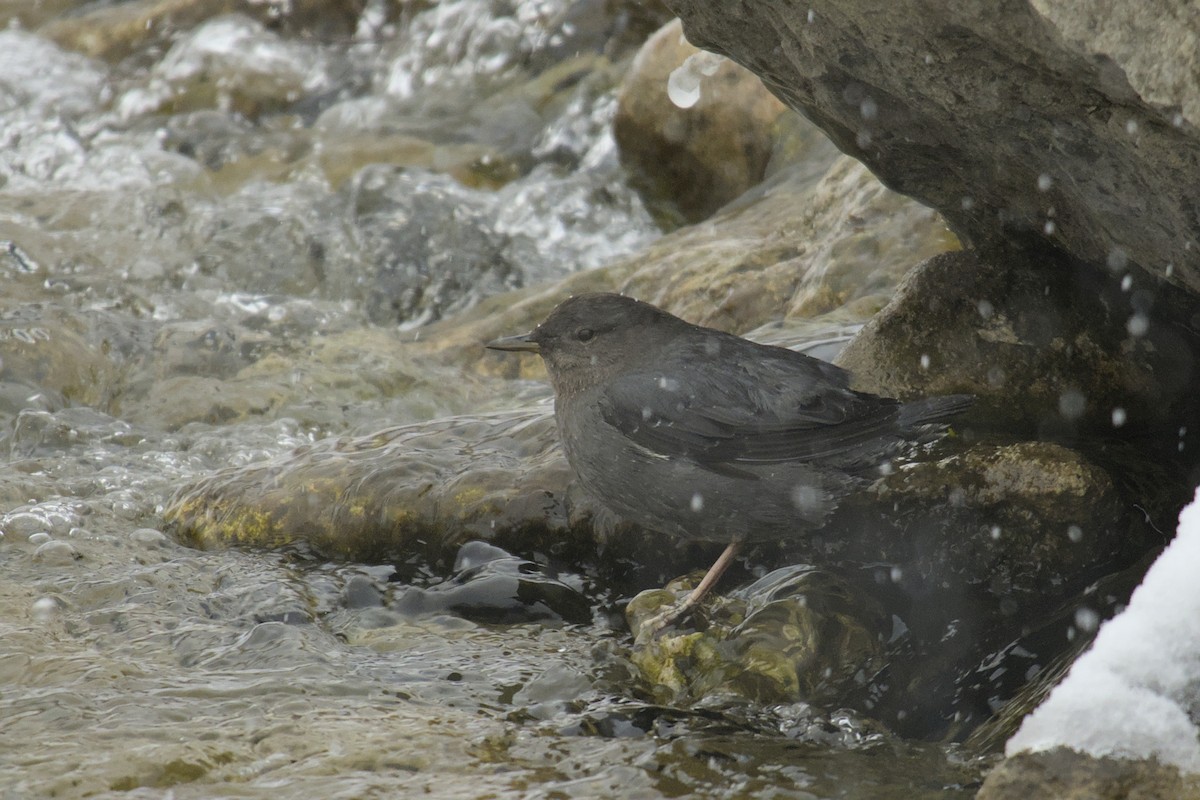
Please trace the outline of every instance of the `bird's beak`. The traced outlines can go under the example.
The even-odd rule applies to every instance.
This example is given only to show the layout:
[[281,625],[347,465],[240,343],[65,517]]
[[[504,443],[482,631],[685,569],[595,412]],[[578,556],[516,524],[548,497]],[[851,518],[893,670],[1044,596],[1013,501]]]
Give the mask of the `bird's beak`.
[[540,353],[540,347],[537,341],[532,338],[533,333],[525,334],[500,338],[487,343],[485,347],[489,349],[504,351]]

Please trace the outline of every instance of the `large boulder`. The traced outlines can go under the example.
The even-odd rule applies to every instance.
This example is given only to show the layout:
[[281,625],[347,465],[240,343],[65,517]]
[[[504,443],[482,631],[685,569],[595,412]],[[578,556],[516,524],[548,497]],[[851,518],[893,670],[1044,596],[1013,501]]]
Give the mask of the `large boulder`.
[[1200,142],[1195,41],[1200,19],[1163,0],[1139,4],[1096,1],[1063,4],[1019,0],[946,3],[911,0],[889,3],[819,1],[802,4],[774,0],[730,6],[693,0],[669,0],[691,43],[726,55],[755,72],[780,99],[818,124],[842,150],[862,160],[885,184],[937,208],[966,243],[1010,249],[1044,244],[1121,272],[1140,269],[1200,292]]

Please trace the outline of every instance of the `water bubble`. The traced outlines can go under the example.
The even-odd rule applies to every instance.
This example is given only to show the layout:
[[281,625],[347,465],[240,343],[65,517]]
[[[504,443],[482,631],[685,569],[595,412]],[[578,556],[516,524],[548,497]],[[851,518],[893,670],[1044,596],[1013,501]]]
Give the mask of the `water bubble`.
[[46,530],[48,526],[42,516],[25,511],[9,513],[0,519],[0,528],[13,535],[27,535]]
[[1150,324],[1149,318],[1144,314],[1140,313],[1136,313],[1129,318],[1126,327],[1130,335],[1136,338],[1144,336],[1148,331]]
[[53,540],[42,544],[34,551],[34,559],[43,563],[60,566],[69,564],[81,557],[80,553],[69,542]]
[[679,381],[673,378],[666,376],[659,376],[658,383],[659,388],[665,391],[674,392],[678,391],[680,387]]
[[1132,135],[1136,134],[1139,128],[1138,122],[1133,119],[1129,119],[1125,125],[1125,129],[1127,134]]
[[1064,391],[1059,398],[1058,405],[1060,414],[1066,419],[1071,420],[1075,420],[1079,418],[1084,414],[1087,404],[1086,396],[1080,391],[1072,388]]
[[678,67],[672,71],[668,78],[667,91],[671,102],[678,107],[683,109],[692,108],[701,98],[701,81],[703,77],[715,74],[725,59],[717,54],[706,52],[699,52],[691,55]]
[[1127,413],[1122,407],[1114,407],[1111,416],[1113,428],[1117,428],[1122,427],[1125,423],[1127,419]]
[[1100,615],[1094,610],[1086,607],[1082,607],[1076,610],[1074,617],[1076,626],[1079,630],[1090,633],[1094,631],[1098,628],[1100,621]]
[[971,210],[975,204],[975,199],[971,196],[968,195],[961,198],[960,203],[962,210],[967,211]]
[[701,96],[699,81],[699,76],[688,69],[686,60],[685,63],[671,72],[668,78],[667,89],[668,96],[672,103],[679,108],[686,109],[693,107],[699,100]]
[[994,313],[994,305],[989,301],[985,299],[979,301],[977,304],[977,309],[981,317],[985,319],[990,319]]
[[704,500],[703,495],[699,492],[695,492],[692,497],[690,503],[691,510],[695,513],[698,513],[703,510],[704,504]]
[[1182,127],[1184,121],[1184,117],[1182,113],[1176,112],[1172,117],[1171,122],[1173,126],[1177,128]]
[[810,24],[814,22],[815,18],[815,12],[813,8],[809,8],[807,14],[807,22]]
[[929,369],[931,362],[930,356],[927,354],[921,354],[919,361],[920,367],[923,371]]
[[989,530],[990,537],[994,540],[999,540],[1001,536],[1002,532],[1001,527],[997,525],[993,525]]
[[1172,276],[1175,268],[1173,263],[1168,263],[1165,268],[1165,274],[1168,278]]
[[859,105],[860,114],[864,120],[872,120],[877,116],[878,110],[878,105],[872,98],[868,97],[863,99]]
[[146,546],[159,546],[166,543],[167,537],[159,530],[152,528],[140,528],[133,531],[130,535],[131,541]]
[[51,540],[51,535],[47,532],[43,531],[39,531],[28,536],[29,543],[35,545],[41,545]]
[[1051,220],[1047,220],[1043,226],[1043,230],[1046,235],[1053,235],[1056,230],[1056,223]]
[[1130,290],[1133,284],[1133,278],[1131,274],[1126,274],[1123,278],[1121,282],[1121,290],[1127,292]]
[[1041,173],[1037,179],[1037,187],[1039,191],[1046,192],[1053,186],[1053,178],[1048,173]]
[[644,406],[641,412],[643,422],[644,421],[650,421],[653,415],[652,409],[648,406]]
[[31,608],[33,617],[40,622],[47,622],[59,611],[59,604],[54,598],[48,597],[41,597],[34,601]]
[[1067,532],[1068,539],[1073,543],[1077,543],[1081,541],[1083,537],[1083,529],[1078,525],[1073,524],[1068,527]]
[[870,132],[865,129],[860,129],[856,135],[856,144],[859,149],[866,149],[871,144],[872,138]]
[[898,566],[893,566],[890,571],[890,578],[893,583],[899,583],[903,577],[903,570]]

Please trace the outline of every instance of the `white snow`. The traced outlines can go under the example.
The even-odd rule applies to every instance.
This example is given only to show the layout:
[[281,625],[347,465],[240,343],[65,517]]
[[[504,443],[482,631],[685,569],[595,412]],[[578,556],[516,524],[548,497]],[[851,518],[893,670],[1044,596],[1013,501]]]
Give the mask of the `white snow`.
[[1063,746],[1095,756],[1140,759],[1153,757],[1188,772],[1200,773],[1200,734],[1192,720],[1200,706],[1200,568],[1200,489],[1195,498],[1181,513],[1177,536],[1151,567],[1124,611],[1102,626],[1092,647],[1077,660],[1066,678],[1026,720],[1007,744],[1006,755]]

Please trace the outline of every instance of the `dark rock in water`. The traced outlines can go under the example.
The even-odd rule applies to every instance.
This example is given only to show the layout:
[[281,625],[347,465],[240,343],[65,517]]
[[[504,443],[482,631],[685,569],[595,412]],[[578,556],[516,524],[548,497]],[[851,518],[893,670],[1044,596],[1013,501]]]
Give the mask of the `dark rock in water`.
[[590,603],[580,592],[560,580],[551,570],[483,542],[476,541],[464,544],[457,557],[453,573],[447,581],[428,588],[406,587],[391,605],[394,610],[405,614],[452,613],[476,622],[508,624],[549,620],[583,623],[591,620]]
[[482,297],[521,285],[521,275],[502,254],[508,238],[494,231],[480,199],[448,177],[419,170],[400,170],[383,166],[365,167],[348,188],[352,217],[366,261],[379,266],[367,304],[368,316],[377,324],[420,324],[465,308]]
[[[691,43],[725,54],[757,74],[785,103],[815,121],[842,150],[862,160],[886,184],[941,211],[960,238],[973,246],[1023,250],[1035,242],[1122,273],[1139,268],[1200,293],[1200,139],[1195,84],[1195,22],[1153,5],[1121,7],[1119,23],[1093,4],[1037,4],[1029,2],[933,4],[914,0],[888,4],[821,1],[801,4],[771,0],[734,6],[693,0],[669,0]],[[1148,57],[1146,41],[1174,42],[1174,58]]]

